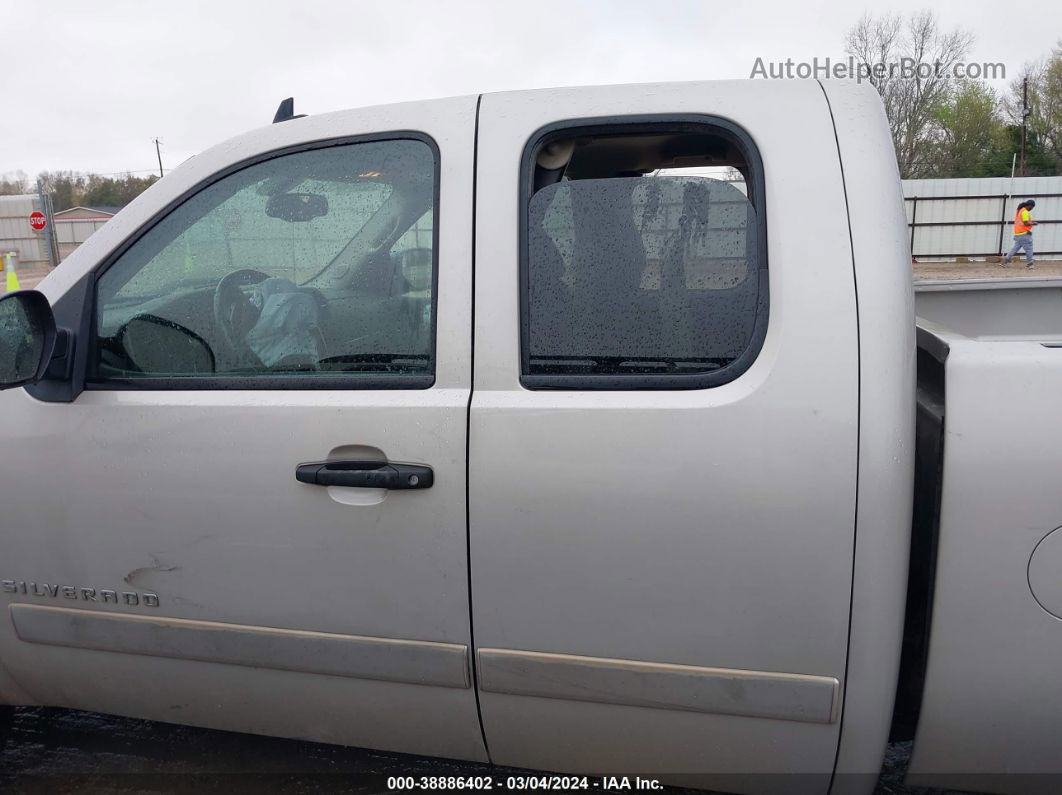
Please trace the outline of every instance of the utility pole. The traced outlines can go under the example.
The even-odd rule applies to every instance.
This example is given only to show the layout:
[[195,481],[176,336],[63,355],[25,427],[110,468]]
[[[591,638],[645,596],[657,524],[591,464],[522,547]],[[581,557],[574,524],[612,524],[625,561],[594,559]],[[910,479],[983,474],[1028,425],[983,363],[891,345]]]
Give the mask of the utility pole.
[[157,136],[154,140],[158,159],[159,167],[159,177],[161,178],[164,176],[160,150],[160,142]]
[[1023,80],[1023,93],[1022,116],[1021,139],[1020,176],[1024,177],[1026,174],[1026,151],[1027,129],[1027,121],[1030,114],[1028,103],[1028,79],[1026,76]]

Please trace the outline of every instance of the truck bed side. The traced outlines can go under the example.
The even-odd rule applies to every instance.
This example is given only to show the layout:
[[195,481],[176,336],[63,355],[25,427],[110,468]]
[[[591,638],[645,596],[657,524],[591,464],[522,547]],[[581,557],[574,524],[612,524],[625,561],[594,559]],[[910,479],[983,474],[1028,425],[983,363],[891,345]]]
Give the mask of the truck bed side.
[[[924,499],[939,487],[939,535],[933,567],[931,538],[920,538],[916,523],[916,547],[934,578],[924,583],[931,610],[925,685],[908,781],[914,785],[1018,793],[1047,791],[1058,786],[1045,776],[1062,772],[1062,757],[1058,753],[1062,685],[1056,666],[1062,652],[1062,593],[1056,575],[1062,563],[1062,537],[1054,530],[1062,524],[1062,494],[1055,475],[1062,460],[1062,427],[1058,422],[1058,397],[1062,392],[1062,313],[1058,312],[1062,289],[1058,282],[1020,281],[923,284],[918,295],[920,355],[925,363],[920,373],[920,437]],[[938,483],[932,484],[934,458],[940,461]],[[931,502],[922,506],[922,520],[931,519]]]

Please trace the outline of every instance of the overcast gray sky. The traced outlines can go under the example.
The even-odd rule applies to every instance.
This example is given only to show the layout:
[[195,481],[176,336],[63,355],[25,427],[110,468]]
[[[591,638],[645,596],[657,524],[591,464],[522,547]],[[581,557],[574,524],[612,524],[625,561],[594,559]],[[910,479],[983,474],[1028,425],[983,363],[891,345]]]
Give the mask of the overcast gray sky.
[[[566,85],[748,77],[757,56],[772,61],[843,57],[843,33],[867,10],[875,13],[935,8],[945,28],[964,27],[978,37],[970,61],[1003,62],[1012,78],[1026,61],[1046,55],[1062,35],[1062,2],[1039,0],[1018,4],[950,0],[856,3],[846,0],[767,2],[700,0],[497,0],[371,1],[367,0],[161,0],[31,1],[0,0],[0,173],[64,169],[100,172],[150,172],[156,165],[153,137],[160,136],[167,169],[216,142],[270,121],[280,99],[293,94],[297,112],[313,113],[380,103],[487,91]],[[1022,22],[1013,23],[1020,5]]]

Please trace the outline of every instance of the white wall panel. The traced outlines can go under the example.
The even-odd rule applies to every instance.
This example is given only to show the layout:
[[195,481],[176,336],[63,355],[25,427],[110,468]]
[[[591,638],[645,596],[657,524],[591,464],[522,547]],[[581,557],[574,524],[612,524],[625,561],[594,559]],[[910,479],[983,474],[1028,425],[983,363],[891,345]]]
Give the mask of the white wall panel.
[[[942,179],[919,179],[902,181],[908,224],[943,224],[939,226],[916,226],[913,238],[912,254],[919,259],[953,259],[957,256],[982,257],[999,253],[1001,249],[1009,249],[1012,242],[1011,224],[1018,204],[1026,198],[1036,198],[1034,219],[1040,221],[1057,221],[1061,223],[1043,223],[1034,230],[1034,245],[1038,256],[1062,257],[1062,177],[1028,177],[1024,178]],[[1000,243],[1001,219],[1003,223],[1002,247]]]

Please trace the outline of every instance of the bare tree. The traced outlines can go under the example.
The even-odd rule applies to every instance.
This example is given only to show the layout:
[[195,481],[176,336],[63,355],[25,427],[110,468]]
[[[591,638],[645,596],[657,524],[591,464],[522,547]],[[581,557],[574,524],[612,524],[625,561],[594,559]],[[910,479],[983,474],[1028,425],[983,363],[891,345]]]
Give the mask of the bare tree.
[[846,33],[845,50],[863,69],[882,98],[890,126],[901,176],[906,178],[918,176],[929,168],[926,153],[937,137],[934,122],[940,105],[949,98],[949,79],[955,65],[966,58],[974,42],[973,34],[957,29],[947,33],[941,30],[936,15],[928,10],[911,15],[905,22],[899,15],[864,16]]
[[0,174],[0,195],[16,195],[31,193],[29,180],[26,174],[21,171]]
[[950,92],[948,100],[939,106],[935,126],[938,136],[929,158],[933,166],[928,176],[937,177],[974,177],[1007,176],[1010,171],[1010,135],[1001,111],[998,97],[995,91],[982,80],[958,80]]

